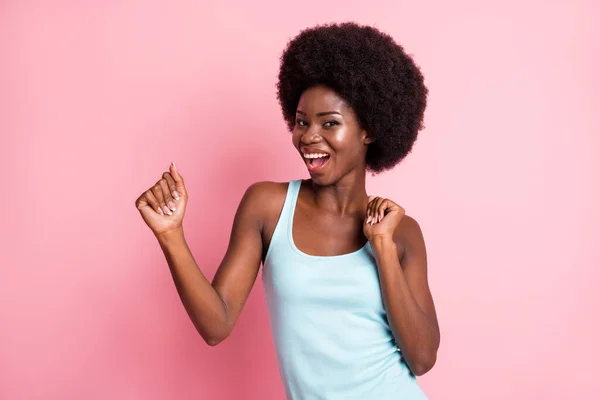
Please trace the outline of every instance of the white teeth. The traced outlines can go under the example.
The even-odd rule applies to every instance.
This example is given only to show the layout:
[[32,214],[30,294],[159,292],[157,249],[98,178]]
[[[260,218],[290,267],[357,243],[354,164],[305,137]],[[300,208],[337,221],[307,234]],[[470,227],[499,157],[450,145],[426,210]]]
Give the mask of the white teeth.
[[329,156],[328,154],[324,154],[320,153],[321,154],[304,154],[304,157],[307,158],[321,158]]

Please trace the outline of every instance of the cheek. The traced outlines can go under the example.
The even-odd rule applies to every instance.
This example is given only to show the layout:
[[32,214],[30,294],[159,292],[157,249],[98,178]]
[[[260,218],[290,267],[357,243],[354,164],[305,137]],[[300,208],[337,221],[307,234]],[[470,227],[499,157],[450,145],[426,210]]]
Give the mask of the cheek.
[[338,152],[343,154],[345,158],[352,159],[362,155],[363,150],[363,146],[358,135],[348,131],[349,130],[341,129],[333,133],[333,134],[330,138],[330,143],[333,148]]
[[349,149],[349,144],[347,132],[343,129],[337,129],[337,130],[330,132],[327,138],[328,143],[331,148],[337,153],[343,154],[347,154]]
[[338,129],[334,131],[333,131],[331,135],[329,135],[329,139],[333,146],[339,147],[343,147],[344,142],[346,141],[345,138],[347,135],[344,129]]

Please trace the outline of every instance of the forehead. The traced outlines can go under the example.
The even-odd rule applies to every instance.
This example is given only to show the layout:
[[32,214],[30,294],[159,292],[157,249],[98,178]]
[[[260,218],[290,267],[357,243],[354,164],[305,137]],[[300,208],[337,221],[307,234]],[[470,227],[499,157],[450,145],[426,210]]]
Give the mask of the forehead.
[[351,109],[347,102],[333,90],[323,85],[319,85],[308,88],[304,91],[301,96],[298,103],[297,109],[309,114],[328,111],[351,112]]

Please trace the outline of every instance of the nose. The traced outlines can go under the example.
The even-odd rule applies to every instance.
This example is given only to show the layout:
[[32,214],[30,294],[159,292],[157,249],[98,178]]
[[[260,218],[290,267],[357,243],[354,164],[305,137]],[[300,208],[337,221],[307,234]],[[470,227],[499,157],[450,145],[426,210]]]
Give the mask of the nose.
[[318,132],[318,125],[308,129],[302,134],[300,139],[301,143],[305,144],[309,144],[316,143],[320,142],[322,139]]

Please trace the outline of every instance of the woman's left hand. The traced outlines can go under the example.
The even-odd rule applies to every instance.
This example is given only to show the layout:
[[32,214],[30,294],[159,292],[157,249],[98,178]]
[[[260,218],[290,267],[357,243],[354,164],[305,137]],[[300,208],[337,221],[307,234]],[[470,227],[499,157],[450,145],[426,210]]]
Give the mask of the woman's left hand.
[[368,240],[371,241],[377,237],[388,239],[392,239],[394,233],[400,221],[405,214],[405,210],[399,205],[388,199],[371,195],[367,204],[365,220],[363,226],[363,231]]

